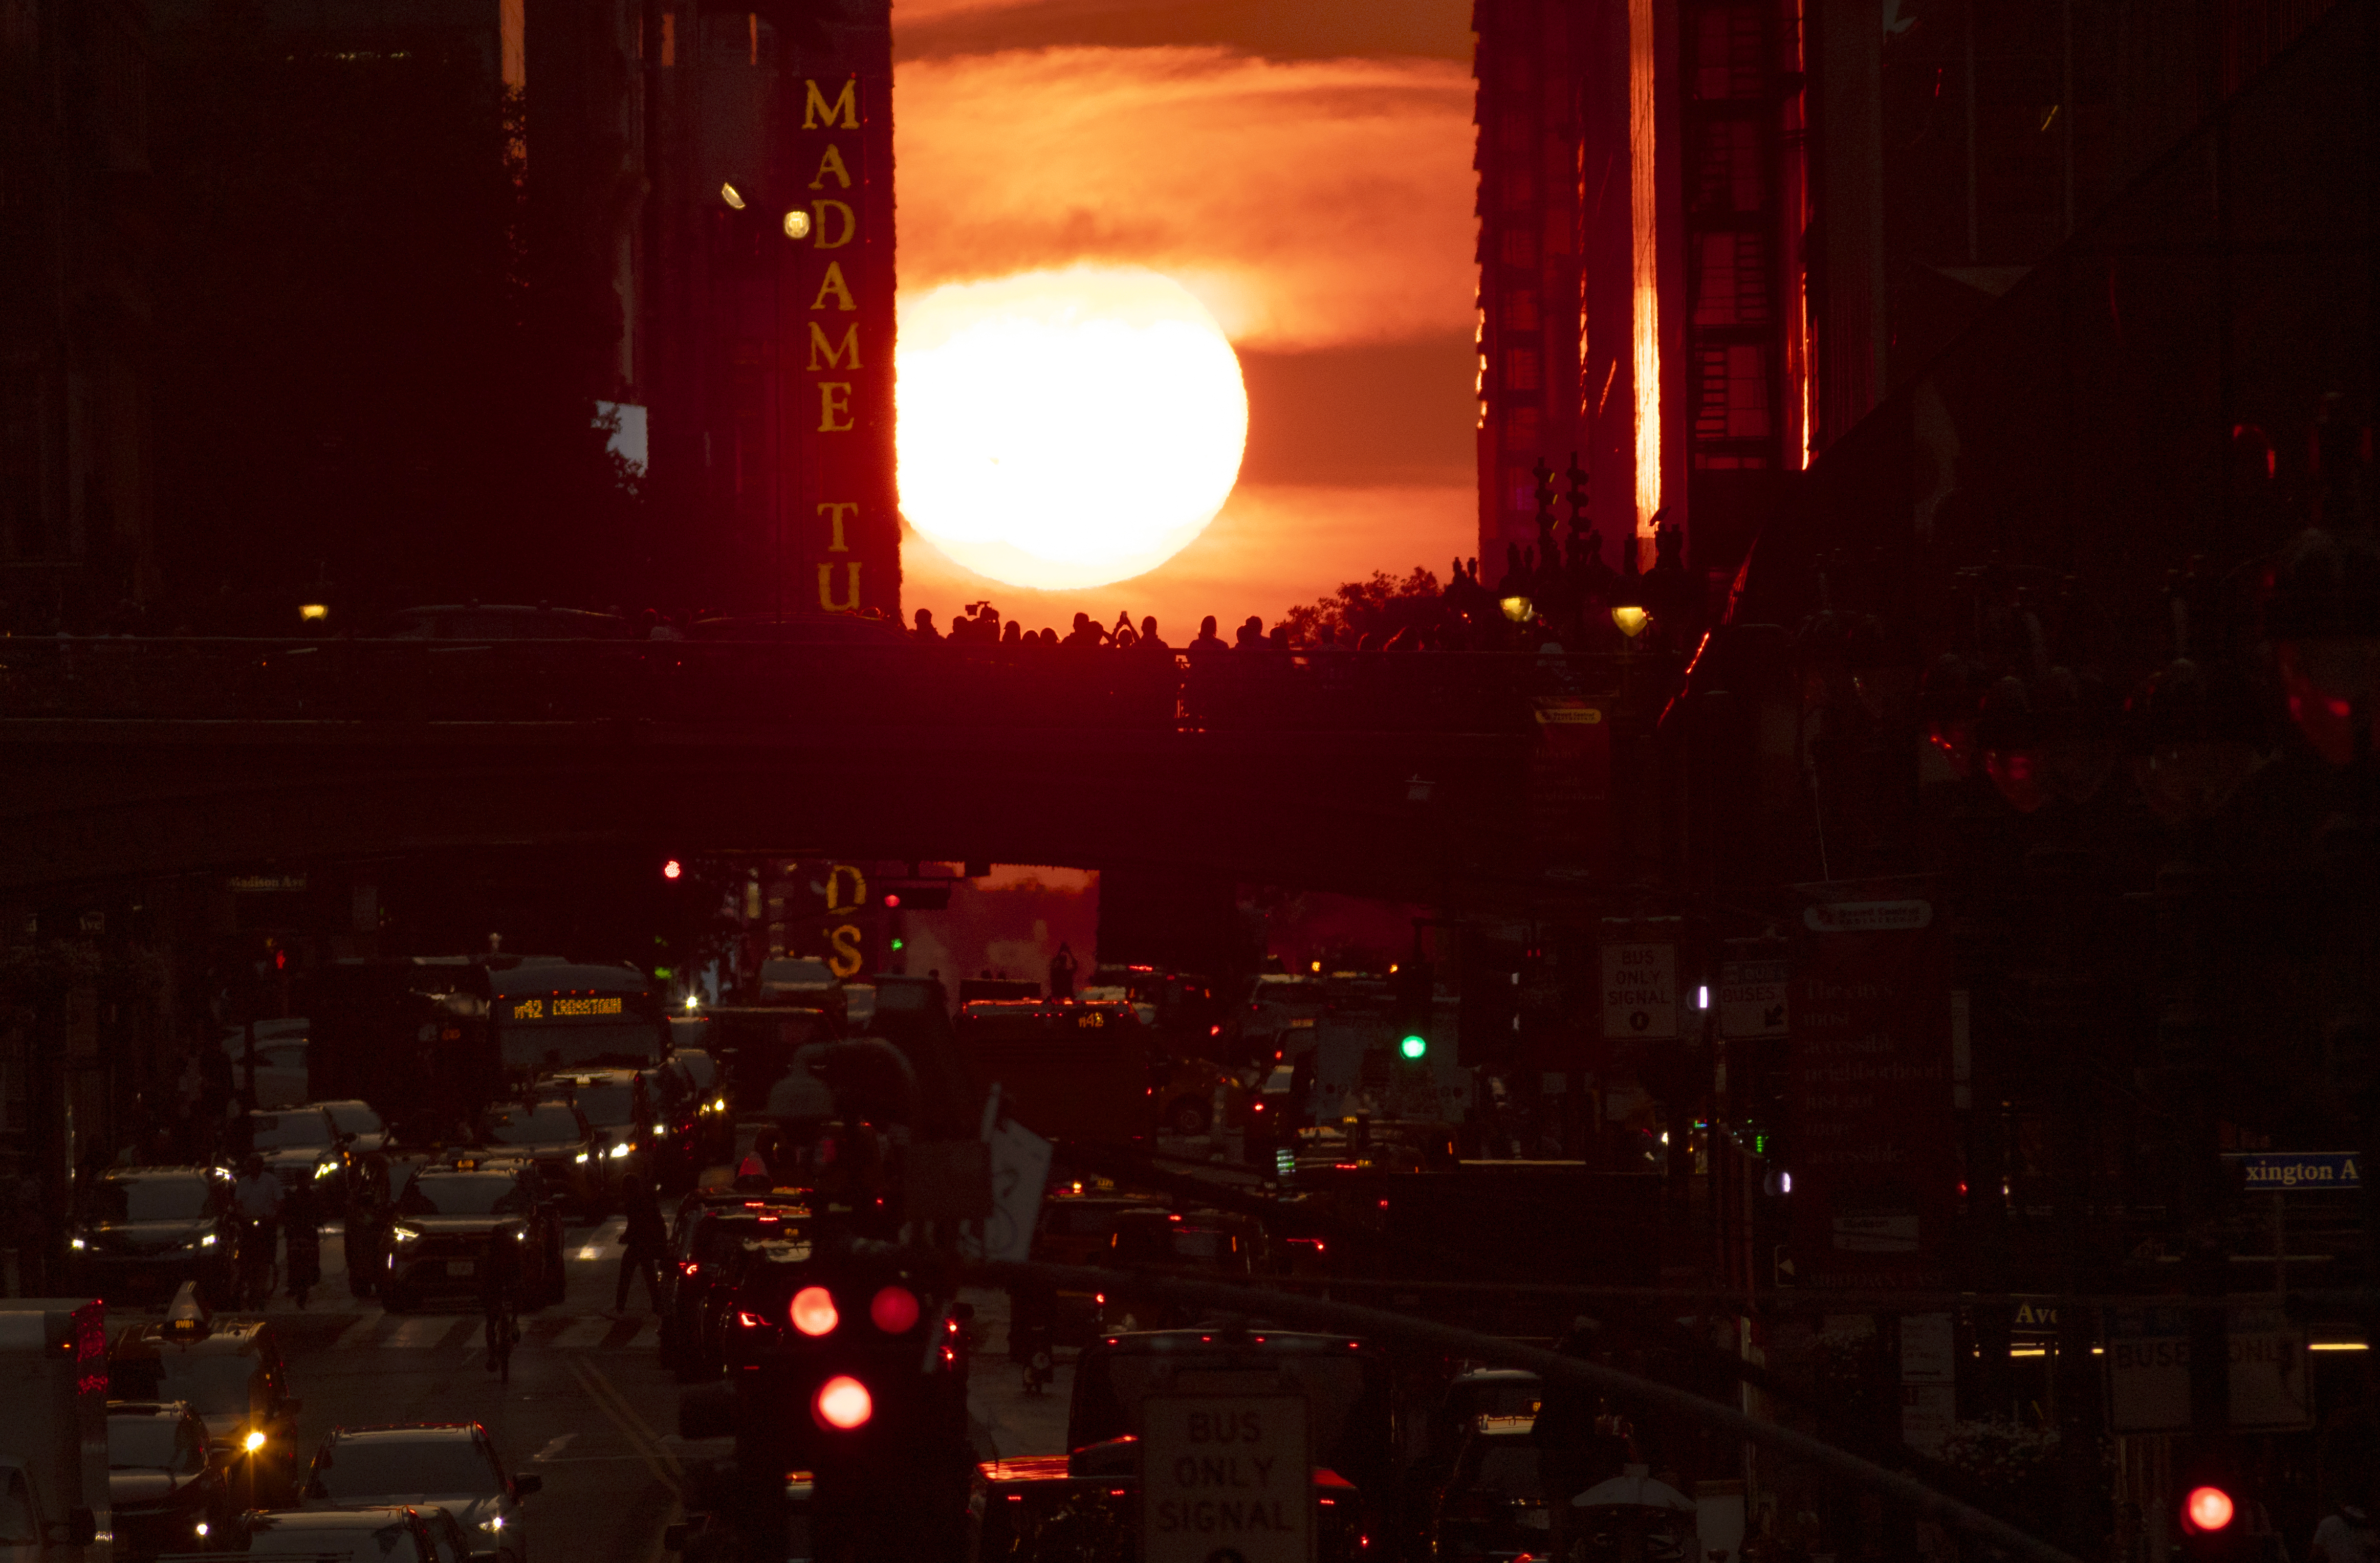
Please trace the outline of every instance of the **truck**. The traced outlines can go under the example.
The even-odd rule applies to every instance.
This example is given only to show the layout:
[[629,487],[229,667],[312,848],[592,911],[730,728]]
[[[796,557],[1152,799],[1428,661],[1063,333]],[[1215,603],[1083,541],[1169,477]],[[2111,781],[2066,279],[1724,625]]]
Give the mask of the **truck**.
[[106,1410],[110,1383],[103,1305],[96,1297],[0,1300],[0,1552],[27,1563],[107,1563],[111,1557]]

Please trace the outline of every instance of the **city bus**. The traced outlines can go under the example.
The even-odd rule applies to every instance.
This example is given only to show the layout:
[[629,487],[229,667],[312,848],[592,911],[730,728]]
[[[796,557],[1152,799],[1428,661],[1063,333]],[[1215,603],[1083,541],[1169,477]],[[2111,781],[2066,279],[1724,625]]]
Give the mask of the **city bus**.
[[507,1080],[519,1083],[548,1072],[601,1067],[648,1068],[664,1061],[671,1051],[670,1018],[662,998],[643,971],[626,964],[577,964],[530,959],[504,970],[484,966],[492,1050]]

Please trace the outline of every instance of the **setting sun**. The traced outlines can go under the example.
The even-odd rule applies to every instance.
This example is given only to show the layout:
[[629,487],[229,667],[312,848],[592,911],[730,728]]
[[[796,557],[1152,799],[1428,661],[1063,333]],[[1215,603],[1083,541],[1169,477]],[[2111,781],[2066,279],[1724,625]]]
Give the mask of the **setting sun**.
[[1160,565],[1197,537],[1223,504],[1236,479],[1247,433],[1247,401],[1236,357],[1210,312],[1179,283],[1145,268],[1085,266],[944,286],[901,303],[897,358],[898,472],[903,514],[916,530],[963,567],[1002,583],[1042,588],[1083,588],[1124,579]]

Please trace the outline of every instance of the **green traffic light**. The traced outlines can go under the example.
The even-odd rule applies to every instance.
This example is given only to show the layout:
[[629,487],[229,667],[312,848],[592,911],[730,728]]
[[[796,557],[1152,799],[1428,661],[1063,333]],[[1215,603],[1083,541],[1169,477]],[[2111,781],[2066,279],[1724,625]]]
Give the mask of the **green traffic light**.
[[1402,1056],[1408,1060],[1418,1060],[1425,1056],[1427,1048],[1427,1038],[1417,1034],[1409,1034],[1402,1038],[1400,1046]]
[[895,951],[899,951],[905,948],[905,939],[899,937],[894,937],[890,940],[891,948]]

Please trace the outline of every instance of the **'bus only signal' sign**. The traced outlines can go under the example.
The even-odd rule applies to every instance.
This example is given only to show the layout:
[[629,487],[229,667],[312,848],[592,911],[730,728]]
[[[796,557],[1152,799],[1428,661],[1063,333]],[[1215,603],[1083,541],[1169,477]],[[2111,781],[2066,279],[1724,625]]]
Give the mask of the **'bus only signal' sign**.
[[1314,1545],[1314,1503],[1305,1399],[1297,1395],[1150,1395],[1142,1400],[1143,1563],[1311,1563]]

